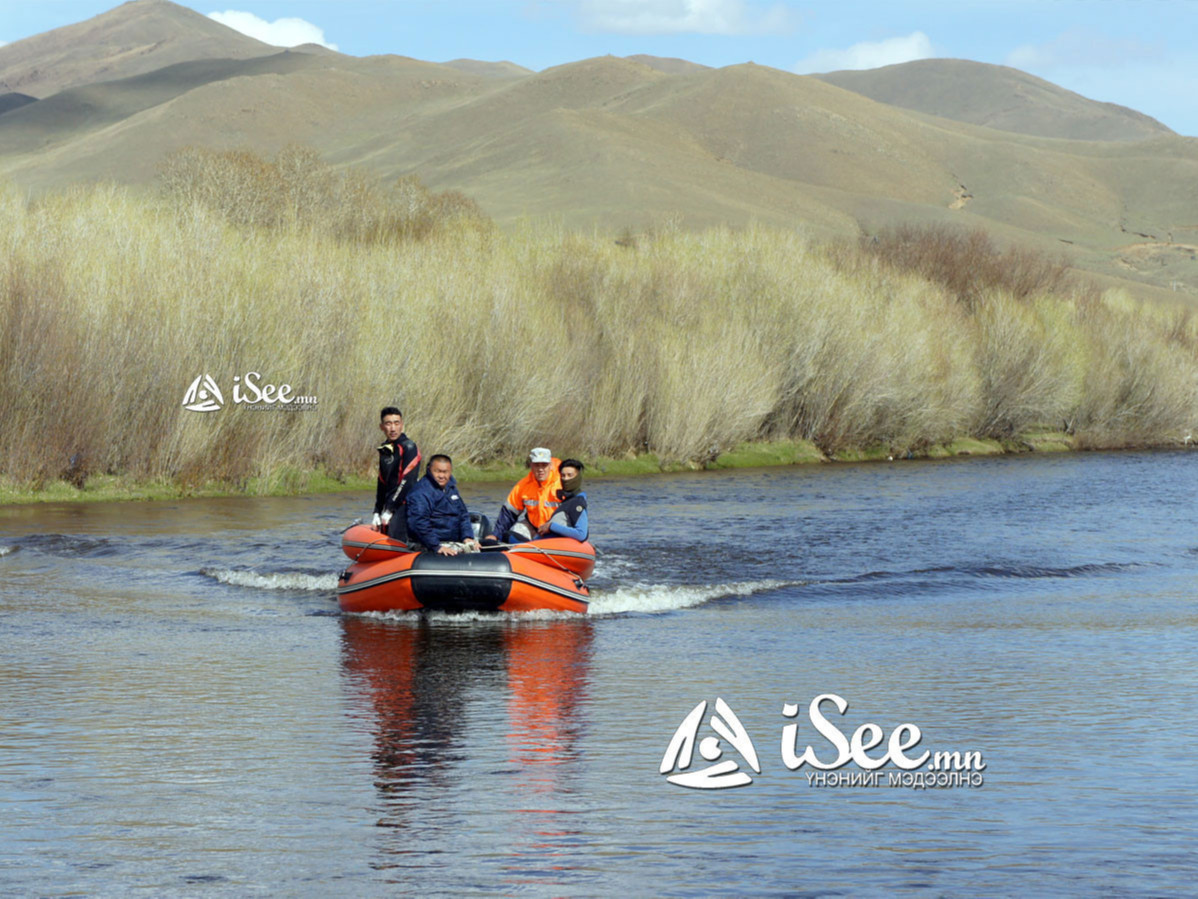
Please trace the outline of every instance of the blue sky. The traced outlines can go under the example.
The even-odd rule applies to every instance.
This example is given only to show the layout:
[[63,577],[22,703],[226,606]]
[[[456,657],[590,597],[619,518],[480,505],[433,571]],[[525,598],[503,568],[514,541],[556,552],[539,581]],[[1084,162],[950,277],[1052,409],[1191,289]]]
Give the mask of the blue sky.
[[[1198,0],[917,0],[913,2],[860,0],[497,0],[226,0],[184,5],[279,45],[314,40],[354,55],[395,53],[438,62],[461,57],[489,60],[505,59],[536,69],[603,54],[675,56],[714,66],[750,61],[799,73],[870,67],[928,57],[953,57],[1014,66],[1095,99],[1119,103],[1152,115],[1182,134],[1198,134]],[[8,42],[94,16],[116,5],[110,0],[0,0],[0,42]]]

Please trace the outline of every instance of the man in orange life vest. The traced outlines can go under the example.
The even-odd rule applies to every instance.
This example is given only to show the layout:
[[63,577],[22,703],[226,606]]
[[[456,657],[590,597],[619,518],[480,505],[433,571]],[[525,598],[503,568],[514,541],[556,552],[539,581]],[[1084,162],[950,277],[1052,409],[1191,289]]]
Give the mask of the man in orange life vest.
[[539,528],[551,519],[559,504],[558,491],[562,488],[559,474],[560,460],[553,458],[549,449],[538,447],[531,450],[528,461],[530,472],[513,487],[502,508],[494,529],[494,541],[525,542],[533,539]]

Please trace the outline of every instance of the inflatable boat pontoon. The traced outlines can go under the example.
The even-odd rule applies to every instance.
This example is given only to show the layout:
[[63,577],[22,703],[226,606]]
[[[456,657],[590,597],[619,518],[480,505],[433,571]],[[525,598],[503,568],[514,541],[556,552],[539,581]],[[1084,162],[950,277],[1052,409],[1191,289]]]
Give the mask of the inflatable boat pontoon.
[[355,525],[342,534],[342,549],[353,562],[341,575],[337,592],[341,610],[349,612],[380,612],[418,610],[519,612],[537,610],[587,612],[589,593],[584,581],[593,571],[596,553],[592,544],[565,538],[552,538],[451,556],[416,551],[367,525]]

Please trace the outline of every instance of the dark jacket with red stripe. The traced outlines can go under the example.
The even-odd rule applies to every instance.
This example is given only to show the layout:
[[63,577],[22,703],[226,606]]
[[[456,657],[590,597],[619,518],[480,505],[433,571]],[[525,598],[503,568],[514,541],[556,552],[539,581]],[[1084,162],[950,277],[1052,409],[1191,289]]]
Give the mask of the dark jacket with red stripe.
[[408,495],[418,480],[421,456],[415,443],[405,434],[401,434],[395,442],[387,441],[378,447],[379,457],[379,480],[376,492],[375,513],[380,514],[385,510],[394,514],[406,501]]

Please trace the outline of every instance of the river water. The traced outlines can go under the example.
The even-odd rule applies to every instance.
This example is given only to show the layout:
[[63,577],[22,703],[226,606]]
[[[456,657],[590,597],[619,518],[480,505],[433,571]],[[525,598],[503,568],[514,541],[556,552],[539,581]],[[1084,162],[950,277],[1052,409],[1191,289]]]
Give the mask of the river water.
[[[593,540],[601,550],[588,617],[341,616],[335,598],[339,529],[370,511],[367,495],[0,508],[0,895],[514,895],[1161,894],[1189,892],[1198,873],[1198,810],[1191,754],[1197,734],[1198,455],[1178,452],[1042,456],[825,466],[590,481]],[[818,764],[836,765],[839,747],[815,728],[808,705],[820,694],[837,695],[817,708],[846,740],[862,725],[923,739],[900,758],[944,750],[974,770],[877,768],[887,741],[833,768],[790,767],[809,745]],[[752,780],[740,787],[684,788],[666,778],[718,762]],[[467,502],[495,515],[503,487],[465,484]],[[666,751],[677,732],[695,736],[690,761]],[[682,721],[704,700],[705,712],[688,731]]]

